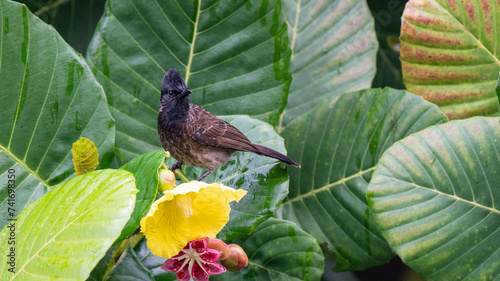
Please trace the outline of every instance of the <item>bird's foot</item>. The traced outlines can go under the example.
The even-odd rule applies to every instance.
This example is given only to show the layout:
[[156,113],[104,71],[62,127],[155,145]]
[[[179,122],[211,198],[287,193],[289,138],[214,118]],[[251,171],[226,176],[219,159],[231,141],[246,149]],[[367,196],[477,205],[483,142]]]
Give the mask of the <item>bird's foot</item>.
[[200,176],[197,180],[198,181],[200,181],[211,173],[215,170],[213,167],[208,167],[210,168],[207,168],[206,172]]
[[184,163],[178,162],[176,162],[176,163],[170,166],[170,169],[171,171],[175,171],[175,169],[179,169],[183,170],[181,168],[183,164]]
[[198,178],[197,181],[200,181],[204,178],[212,172],[209,172],[208,170]]

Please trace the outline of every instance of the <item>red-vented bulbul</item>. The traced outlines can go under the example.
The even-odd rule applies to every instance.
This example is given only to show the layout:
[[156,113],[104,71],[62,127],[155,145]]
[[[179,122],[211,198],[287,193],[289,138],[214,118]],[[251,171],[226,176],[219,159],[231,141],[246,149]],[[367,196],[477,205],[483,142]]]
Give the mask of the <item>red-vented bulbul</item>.
[[170,69],[165,75],[162,81],[161,98],[159,107],[158,126],[158,132],[163,148],[171,153],[178,162],[171,166],[171,170],[178,168],[183,164],[207,168],[206,172],[198,179],[199,181],[218,168],[226,164],[233,153],[237,151],[244,151],[275,158],[293,166],[300,167],[298,163],[286,156],[272,149],[256,144],[251,143],[246,136],[233,126],[219,118],[197,105],[189,103],[189,96],[191,92],[187,87],[183,78],[176,69]]

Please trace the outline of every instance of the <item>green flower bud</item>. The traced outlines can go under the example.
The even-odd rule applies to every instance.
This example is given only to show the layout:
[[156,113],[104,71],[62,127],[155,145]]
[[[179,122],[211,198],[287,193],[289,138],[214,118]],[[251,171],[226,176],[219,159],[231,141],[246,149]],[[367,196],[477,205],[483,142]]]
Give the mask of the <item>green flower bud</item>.
[[159,191],[162,192],[166,191],[167,190],[172,190],[175,186],[175,174],[171,171],[168,169],[162,169],[159,174],[159,179],[160,183],[159,186]]

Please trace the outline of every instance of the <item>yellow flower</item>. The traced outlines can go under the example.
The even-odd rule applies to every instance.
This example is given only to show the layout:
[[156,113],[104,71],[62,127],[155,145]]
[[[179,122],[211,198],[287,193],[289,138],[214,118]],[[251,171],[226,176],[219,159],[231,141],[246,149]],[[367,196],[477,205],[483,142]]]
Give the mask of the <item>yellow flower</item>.
[[161,198],[154,202],[147,216],[141,220],[141,232],[147,237],[147,245],[153,254],[161,257],[168,258],[178,254],[183,247],[190,241],[204,237],[215,238],[218,233],[224,226],[228,222],[230,210],[229,203],[233,201],[238,201],[246,194],[246,190],[238,190],[215,183],[211,184],[195,181],[180,185],[172,190],[167,190]]

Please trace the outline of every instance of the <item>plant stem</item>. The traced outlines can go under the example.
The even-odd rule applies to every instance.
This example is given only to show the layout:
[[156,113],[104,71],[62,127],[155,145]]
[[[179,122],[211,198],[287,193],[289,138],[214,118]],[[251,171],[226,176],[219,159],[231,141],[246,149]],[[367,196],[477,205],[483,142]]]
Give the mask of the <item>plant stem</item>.
[[144,238],[143,234],[139,232],[138,234],[132,235],[128,238],[122,241],[118,247],[114,252],[110,261],[109,262],[105,272],[102,280],[105,280],[107,276],[112,269],[116,264],[121,257],[123,253],[127,248],[128,246],[132,248],[133,248]]
[[114,252],[110,261],[109,262],[105,272],[103,276],[103,280],[105,280],[108,274],[112,269],[116,263],[119,259],[126,248],[129,242],[129,239],[126,239],[122,241],[118,247]]
[[64,4],[70,0],[59,0],[57,1],[52,3],[48,5],[42,7],[37,11],[34,14],[37,16],[39,16],[44,13],[50,10],[52,10],[63,4]]
[[175,173],[177,174],[183,183],[188,183],[190,181],[187,177],[182,171],[181,169],[175,169]]
[[134,235],[129,238],[130,246],[131,248],[135,248],[135,247],[144,237],[144,235],[140,232],[135,235]]

